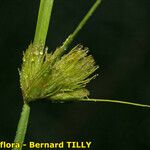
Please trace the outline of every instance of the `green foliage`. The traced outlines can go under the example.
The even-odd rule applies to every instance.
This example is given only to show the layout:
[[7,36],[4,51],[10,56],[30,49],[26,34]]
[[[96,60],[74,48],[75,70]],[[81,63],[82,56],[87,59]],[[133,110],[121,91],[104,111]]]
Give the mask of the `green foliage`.
[[[68,47],[74,39],[77,34],[82,28],[101,2],[101,0],[97,0],[79,24],[73,33],[66,40],[61,47],[57,48],[53,53],[48,53],[47,50],[49,48],[44,48],[48,29],[54,0],[40,0],[40,6],[38,16],[38,18],[35,35],[33,44],[30,44],[28,48],[25,52],[23,56],[23,61],[21,70],[19,71],[20,75],[20,83],[24,100],[24,104],[21,117],[17,129],[16,136],[14,142],[23,143],[27,127],[30,110],[30,106],[26,103],[41,98],[48,98],[52,100],[58,100],[56,101],[65,100],[80,99],[87,97],[89,94],[88,90],[85,87],[88,82],[97,75],[89,76],[99,67],[96,66],[93,58],[87,55],[87,48],[82,48],[84,46],[78,45],[71,50],[68,54],[64,54],[64,52]],[[20,150],[22,149],[22,145],[19,149]]]
[[90,82],[90,80],[96,77],[96,75],[90,76],[99,66],[95,66],[95,62],[92,56],[87,54],[89,49],[84,47],[80,45],[75,46],[68,54],[63,54],[62,46],[58,48],[52,53],[48,53],[46,47],[45,50],[43,44],[30,44],[23,57],[23,61],[22,68],[20,72],[20,79],[21,87],[24,99],[27,102],[35,100],[41,98],[48,98],[52,100],[64,100],[71,99],[84,98],[88,96],[89,94],[88,90],[85,88],[86,84]]

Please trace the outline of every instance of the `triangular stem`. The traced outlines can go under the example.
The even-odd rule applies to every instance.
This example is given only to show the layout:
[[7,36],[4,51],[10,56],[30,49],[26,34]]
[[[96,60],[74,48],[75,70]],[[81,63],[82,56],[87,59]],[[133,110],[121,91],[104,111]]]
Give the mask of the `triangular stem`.
[[45,44],[46,39],[49,26],[51,15],[53,6],[54,0],[41,0],[40,3],[39,11],[38,14],[38,18],[36,28],[34,40],[34,43],[39,43],[39,42],[43,44],[44,46]]

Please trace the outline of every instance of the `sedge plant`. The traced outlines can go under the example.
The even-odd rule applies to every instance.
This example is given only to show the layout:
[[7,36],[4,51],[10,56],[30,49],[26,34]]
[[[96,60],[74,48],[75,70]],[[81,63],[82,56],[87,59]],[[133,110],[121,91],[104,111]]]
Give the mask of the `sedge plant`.
[[102,102],[109,102],[125,104],[143,107],[150,107],[149,105],[128,102],[116,100],[98,99],[92,99],[88,98],[89,92],[86,88],[87,83],[88,83],[98,75],[93,73],[98,69],[98,65],[95,64],[94,58],[90,55],[88,55],[88,48],[83,46],[79,44],[77,45],[67,53],[66,51],[74,39],[90,17],[101,3],[101,0],[97,0],[79,24],[72,34],[69,35],[62,45],[57,48],[54,52],[48,52],[48,49],[45,45],[45,43],[49,26],[52,11],[54,0],[40,0],[40,4],[37,23],[34,40],[30,44],[27,49],[23,54],[23,59],[21,69],[19,69],[20,81],[21,91],[22,89],[23,102],[24,102],[20,119],[18,125],[16,135],[14,142],[20,144],[20,148],[13,148],[13,150],[21,150],[22,148],[26,132],[30,113],[30,108],[29,104],[31,101],[35,101],[39,99],[46,99],[57,102],[74,101]]

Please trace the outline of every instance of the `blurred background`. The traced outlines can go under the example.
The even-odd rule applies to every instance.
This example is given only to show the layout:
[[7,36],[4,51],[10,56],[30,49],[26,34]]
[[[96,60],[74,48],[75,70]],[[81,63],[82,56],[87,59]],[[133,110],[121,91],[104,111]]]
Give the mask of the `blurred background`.
[[[97,63],[100,67],[97,73],[100,75],[87,86],[91,94],[91,98],[115,99],[146,104],[150,104],[150,43],[150,0],[103,0],[102,4],[94,14],[72,44],[72,47],[79,43],[90,48],[90,52],[94,57]],[[40,100],[31,104],[31,113],[25,142],[32,141],[40,142],[79,141],[92,141],[92,150],[146,150],[150,150],[150,109],[111,103],[95,103],[87,102],[65,103],[61,104],[57,103],[52,103],[47,100]],[[39,4],[40,0],[25,0],[27,1],[17,0],[9,1],[1,0],[0,3],[0,107],[0,141],[4,141],[13,142],[23,103],[19,83],[18,69],[21,65],[23,52],[33,40]],[[86,13],[96,0],[55,0],[51,21],[46,44],[50,50],[53,50],[62,43],[75,28]]]

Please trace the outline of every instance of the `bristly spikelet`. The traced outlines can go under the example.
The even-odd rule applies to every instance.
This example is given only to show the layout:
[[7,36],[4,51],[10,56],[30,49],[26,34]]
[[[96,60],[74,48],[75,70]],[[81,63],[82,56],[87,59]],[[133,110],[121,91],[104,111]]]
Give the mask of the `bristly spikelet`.
[[30,44],[23,57],[23,61],[22,68],[20,72],[20,81],[21,87],[23,94],[24,100],[27,102],[42,98],[48,98],[52,100],[64,100],[83,98],[87,97],[89,94],[88,90],[85,88],[87,83],[92,79],[95,78],[96,75],[89,77],[98,67],[99,66],[95,66],[95,62],[92,56],[91,55],[87,55],[88,51],[88,48],[83,48],[83,46],[79,45],[78,45],[72,49],[69,53],[62,55],[62,47],[57,48],[54,52],[53,54],[49,53],[47,53],[47,49],[48,48],[44,49],[42,44]]

